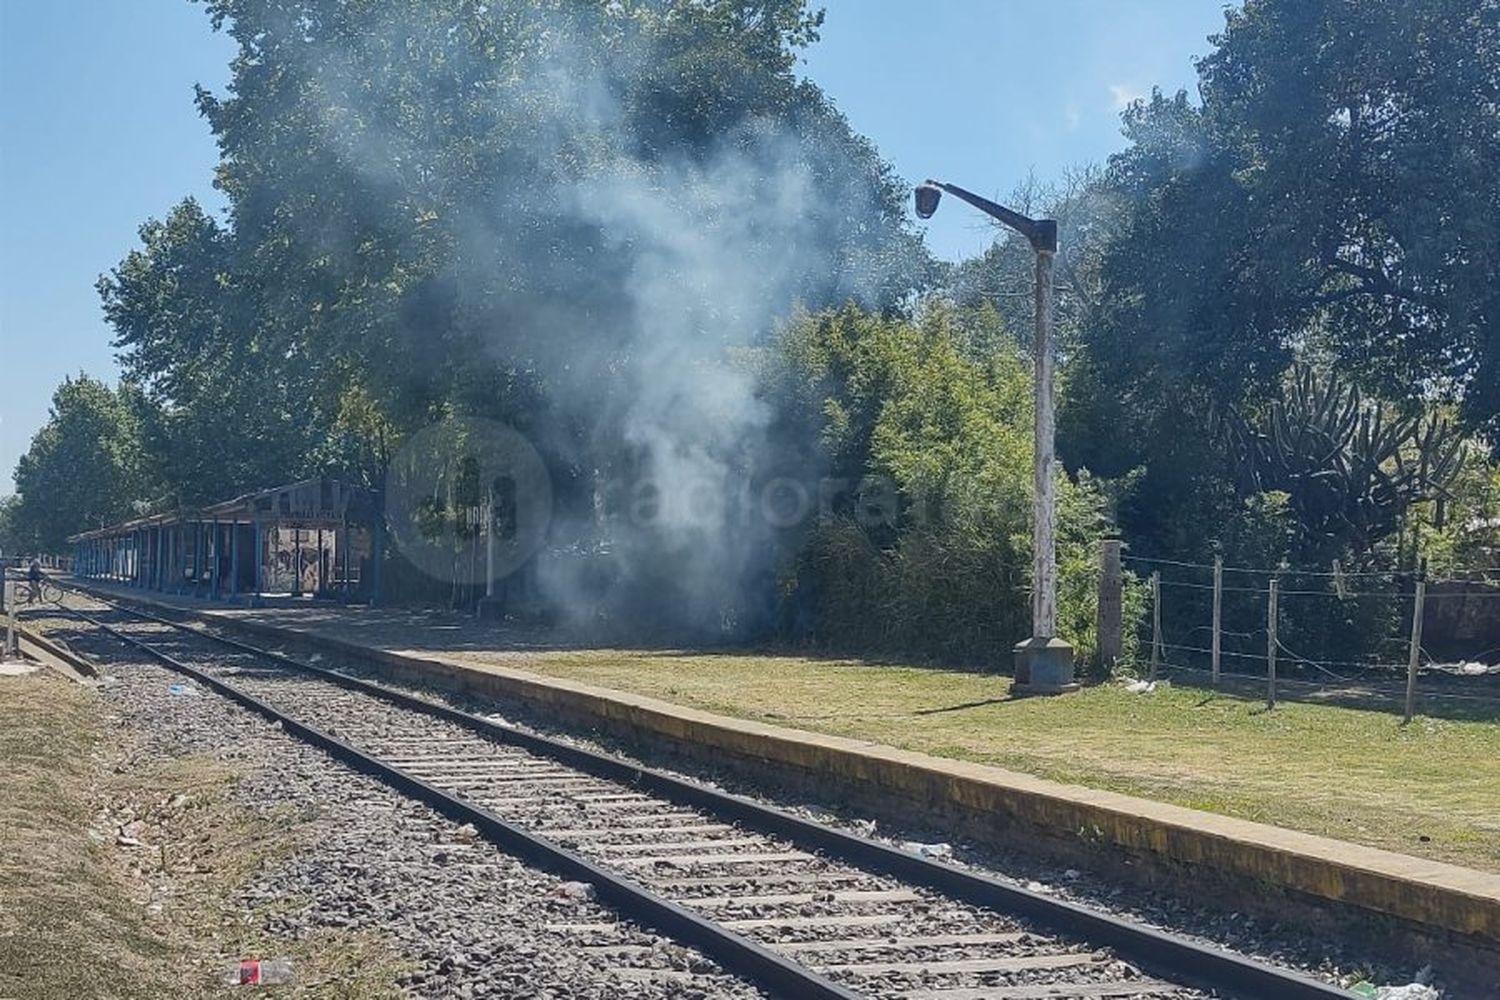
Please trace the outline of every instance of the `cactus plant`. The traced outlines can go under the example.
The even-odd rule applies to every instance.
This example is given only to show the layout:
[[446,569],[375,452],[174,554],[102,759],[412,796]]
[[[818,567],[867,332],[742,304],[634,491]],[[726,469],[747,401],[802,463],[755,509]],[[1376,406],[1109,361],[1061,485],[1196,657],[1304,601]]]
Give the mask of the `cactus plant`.
[[1367,400],[1360,391],[1336,376],[1299,363],[1287,378],[1280,396],[1253,418],[1231,409],[1223,425],[1239,460],[1246,487],[1253,492],[1282,491],[1289,495],[1297,520],[1312,539],[1344,540],[1367,554],[1380,541],[1399,530],[1411,504],[1443,497],[1462,464],[1462,436],[1450,420],[1429,413],[1400,413],[1383,403]]

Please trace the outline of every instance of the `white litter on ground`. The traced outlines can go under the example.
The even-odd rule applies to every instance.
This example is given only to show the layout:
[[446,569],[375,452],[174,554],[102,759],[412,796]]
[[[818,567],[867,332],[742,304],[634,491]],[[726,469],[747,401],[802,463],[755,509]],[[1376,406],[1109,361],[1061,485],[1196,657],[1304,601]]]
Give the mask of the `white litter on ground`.
[[1376,993],[1377,1000],[1440,1000],[1440,994],[1438,990],[1430,986],[1419,983],[1414,983],[1402,986],[1385,986],[1377,988]]
[[588,900],[595,898],[595,887],[588,883],[573,881],[565,881],[558,886],[554,894],[561,898]]
[[952,846],[946,842],[932,843],[923,843],[912,841],[905,841],[900,844],[902,850],[930,859],[949,859],[952,855]]
[[1482,676],[1493,673],[1500,673],[1500,664],[1488,664],[1483,662],[1470,660],[1461,660],[1452,662],[1431,663],[1428,668],[1459,676]]
[[1156,681],[1131,680],[1125,684],[1125,688],[1129,693],[1144,694],[1153,693],[1156,687]]

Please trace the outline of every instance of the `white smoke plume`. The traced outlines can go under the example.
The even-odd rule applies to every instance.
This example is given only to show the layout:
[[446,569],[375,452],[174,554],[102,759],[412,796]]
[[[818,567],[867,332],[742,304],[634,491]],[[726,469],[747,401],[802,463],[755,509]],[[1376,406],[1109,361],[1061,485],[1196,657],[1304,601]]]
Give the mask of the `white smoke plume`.
[[[639,21],[693,5],[652,3],[452,5],[329,5],[306,0],[308,10],[360,8],[358,24],[290,17],[272,27],[292,40],[276,45],[276,59],[294,58],[317,110],[313,141],[370,193],[430,222],[411,236],[433,263],[419,282],[406,277],[381,336],[405,345],[410,360],[403,374],[416,383],[478,353],[524,388],[525,401],[498,400],[480,417],[511,416],[563,475],[552,539],[528,583],[564,611],[586,620],[610,608],[714,633],[764,616],[774,538],[752,479],[766,457],[770,413],[735,353],[762,342],[796,303],[890,302],[893,290],[915,283],[916,240],[892,214],[884,166],[832,110],[789,81],[790,110],[742,114],[702,141],[662,146],[676,126],[647,112],[677,97],[654,73],[665,54]],[[333,256],[358,258],[365,208],[305,213],[303,240]]]

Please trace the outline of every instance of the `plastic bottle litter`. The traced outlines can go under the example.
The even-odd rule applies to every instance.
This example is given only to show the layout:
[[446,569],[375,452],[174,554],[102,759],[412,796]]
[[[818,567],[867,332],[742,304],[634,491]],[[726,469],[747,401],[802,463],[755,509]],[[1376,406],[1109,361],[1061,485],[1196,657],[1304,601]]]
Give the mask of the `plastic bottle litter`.
[[290,983],[293,979],[293,969],[292,960],[285,958],[266,960],[245,959],[228,968],[223,981],[227,985],[277,985]]
[[1439,1000],[1441,993],[1431,986],[1420,982],[1397,986],[1378,986],[1367,981],[1363,981],[1350,986],[1350,992],[1361,1000]]
[[952,848],[950,844],[942,842],[934,843],[924,843],[908,841],[901,844],[903,850],[931,859],[947,859],[952,857]]
[[188,696],[196,693],[192,688],[187,685],[179,683],[173,683],[168,688],[168,693],[173,696]]
[[1428,985],[1420,983],[1413,983],[1402,986],[1383,987],[1376,992],[1380,1000],[1439,1000],[1440,994],[1438,990]]

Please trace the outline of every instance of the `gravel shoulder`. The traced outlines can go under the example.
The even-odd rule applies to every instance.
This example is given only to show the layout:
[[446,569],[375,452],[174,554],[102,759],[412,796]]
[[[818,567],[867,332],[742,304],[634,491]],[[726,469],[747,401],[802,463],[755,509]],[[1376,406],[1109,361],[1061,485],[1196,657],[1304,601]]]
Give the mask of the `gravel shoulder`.
[[95,788],[103,781],[101,704],[94,693],[44,671],[0,679],[0,996],[29,996],[44,1000],[100,995],[147,996],[151,968],[164,966],[170,955],[169,941],[146,925],[145,912],[131,900],[131,885],[110,851],[91,841],[87,834],[97,799]]

